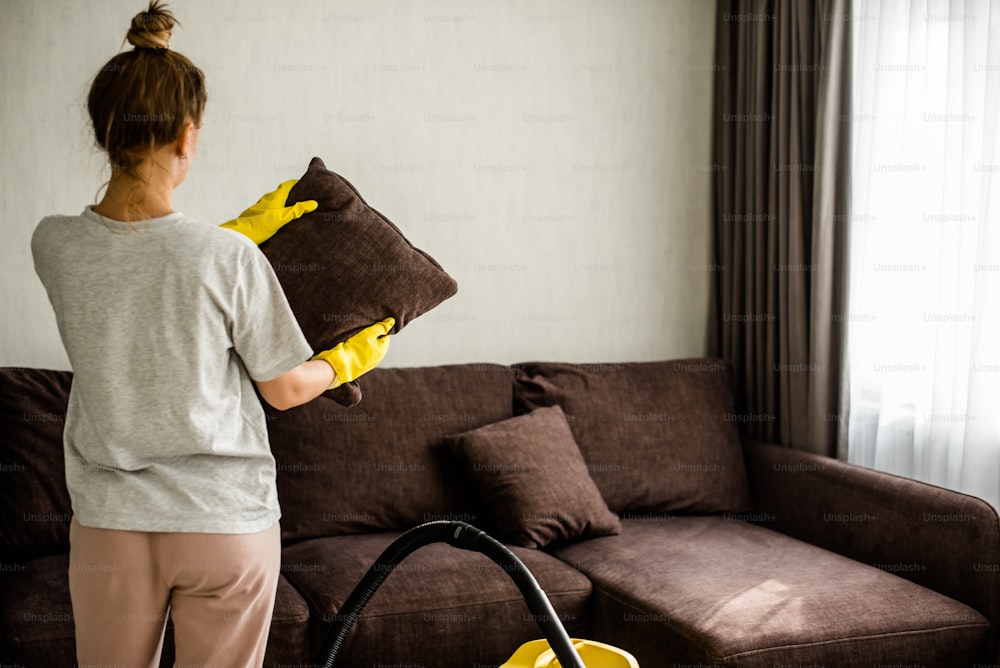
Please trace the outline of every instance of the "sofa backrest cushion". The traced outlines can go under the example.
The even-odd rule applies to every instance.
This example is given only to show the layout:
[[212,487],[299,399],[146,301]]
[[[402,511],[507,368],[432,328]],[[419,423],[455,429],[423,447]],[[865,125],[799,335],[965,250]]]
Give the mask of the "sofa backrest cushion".
[[63,431],[72,372],[23,368],[0,368],[0,557],[3,561],[68,552],[68,529],[71,516],[71,504],[66,486],[63,450]]
[[474,488],[443,443],[444,437],[512,417],[512,370],[507,367],[490,363],[412,368],[378,368],[364,376],[364,400],[350,409],[323,397],[300,407],[281,412],[266,407],[270,445],[277,461],[282,537],[286,542],[322,536],[404,529],[435,519],[458,519],[481,525],[488,515],[483,513]]
[[617,513],[668,512],[705,513],[748,511],[751,504],[737,425],[734,420],[734,398],[729,368],[720,360],[700,358],[659,362],[581,365],[558,363],[530,363],[517,366],[514,393],[515,413],[525,413],[541,406],[559,405],[563,409],[592,476],[610,509]]

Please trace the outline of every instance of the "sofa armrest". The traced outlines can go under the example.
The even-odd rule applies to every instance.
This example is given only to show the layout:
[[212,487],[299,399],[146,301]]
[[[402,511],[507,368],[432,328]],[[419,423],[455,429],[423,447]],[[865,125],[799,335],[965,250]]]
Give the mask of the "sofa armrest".
[[753,518],[768,527],[864,563],[886,570],[971,606],[991,621],[990,656],[996,656],[1000,617],[1000,520],[995,509],[981,499],[935,486],[809,453],[751,440],[743,447],[755,510]]

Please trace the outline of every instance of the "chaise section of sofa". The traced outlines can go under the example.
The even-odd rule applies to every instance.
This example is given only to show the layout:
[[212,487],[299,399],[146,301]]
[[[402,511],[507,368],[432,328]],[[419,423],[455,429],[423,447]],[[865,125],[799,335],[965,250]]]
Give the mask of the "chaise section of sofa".
[[978,658],[981,641],[990,629],[989,620],[969,606],[897,576],[731,515],[625,520],[623,534],[562,547],[553,553],[589,576],[595,585],[594,638],[618,642],[635,654],[643,668],[666,668],[678,665],[723,665],[762,668],[785,665],[864,666],[906,665],[933,666],[969,666]]
[[931,589],[969,606],[990,621],[975,661],[984,666],[1000,664],[1000,519],[996,509],[981,499],[924,483],[852,465],[840,461],[752,440],[745,445],[745,456],[755,507],[768,527]]

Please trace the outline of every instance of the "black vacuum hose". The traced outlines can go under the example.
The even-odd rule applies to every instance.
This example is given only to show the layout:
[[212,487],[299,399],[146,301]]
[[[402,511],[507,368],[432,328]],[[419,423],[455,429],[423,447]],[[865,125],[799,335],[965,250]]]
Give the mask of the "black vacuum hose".
[[349,632],[360,613],[379,587],[400,562],[417,549],[436,542],[446,542],[457,548],[483,553],[502,568],[516,584],[563,668],[586,668],[547,597],[532,574],[520,559],[504,545],[484,532],[464,522],[454,521],[435,521],[420,525],[400,535],[377,559],[346,600],[326,637],[318,664],[324,668],[332,668]]

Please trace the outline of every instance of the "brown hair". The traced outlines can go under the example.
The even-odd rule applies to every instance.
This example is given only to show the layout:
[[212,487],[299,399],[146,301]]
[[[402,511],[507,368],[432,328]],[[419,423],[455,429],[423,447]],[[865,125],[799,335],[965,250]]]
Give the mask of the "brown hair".
[[103,66],[94,79],[89,93],[87,105],[98,145],[108,153],[112,169],[139,178],[135,167],[156,147],[175,141],[188,121],[200,126],[207,98],[204,73],[185,56],[168,48],[171,31],[178,22],[161,0],[151,0],[147,10],[135,15],[125,39],[136,48],[116,55]]

